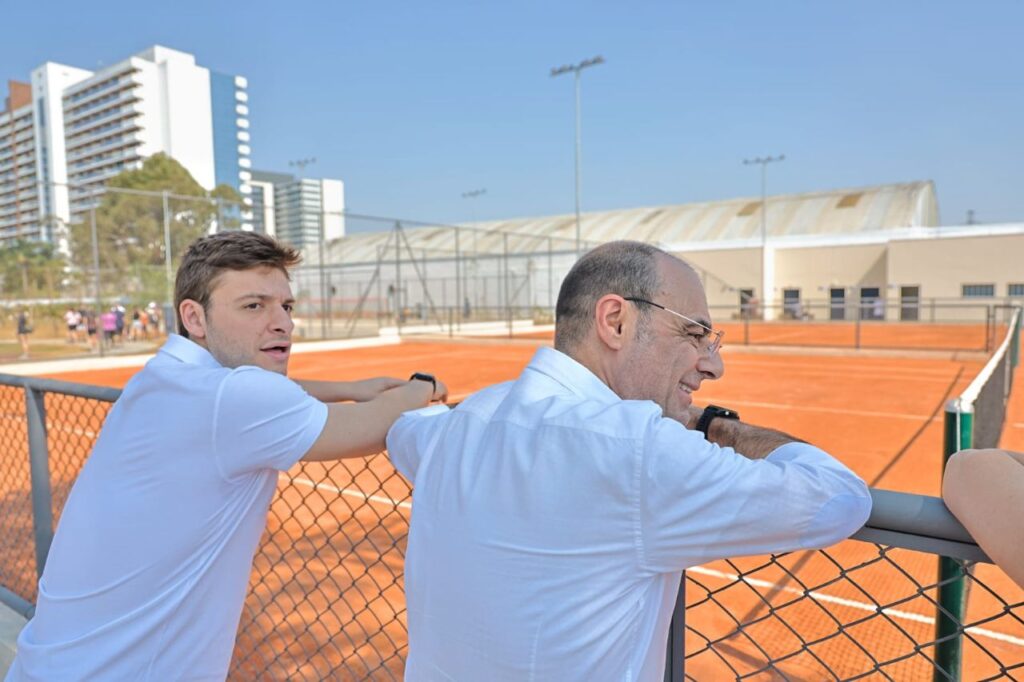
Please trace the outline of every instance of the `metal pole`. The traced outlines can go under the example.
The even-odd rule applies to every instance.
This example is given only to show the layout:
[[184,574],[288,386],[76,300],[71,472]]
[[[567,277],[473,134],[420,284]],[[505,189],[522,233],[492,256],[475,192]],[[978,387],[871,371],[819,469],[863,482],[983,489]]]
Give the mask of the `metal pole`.
[[549,308],[553,310],[555,305],[554,301],[553,280],[552,246],[552,241],[551,237],[548,237],[547,263],[548,267],[548,298]]
[[163,213],[163,220],[165,251],[165,269],[166,285],[165,298],[168,304],[173,304],[173,280],[170,232],[169,196],[167,191],[162,191]]
[[508,261],[508,237],[507,233],[503,233],[503,264],[504,268],[503,285],[504,299],[508,324],[509,337],[512,338],[513,334],[513,326],[511,304],[509,298],[509,287],[508,278],[509,274]]
[[90,219],[94,272],[94,282],[96,302],[96,327],[97,342],[100,356],[104,357],[104,335],[100,319],[102,311],[102,301],[100,287],[99,255],[95,208],[93,205],[90,210]]
[[44,393],[33,388],[25,387],[28,422],[28,431],[32,504],[37,576],[41,577],[43,572],[54,534],[53,525],[52,498],[49,474],[45,403]]
[[[460,261],[460,242],[459,237],[460,230],[458,226],[454,226],[455,248],[455,306],[462,311],[462,298],[463,294],[462,290],[461,273],[462,265]],[[457,320],[461,319],[461,315],[456,315],[455,318]]]
[[[966,570],[962,561],[939,555],[938,604],[935,623],[935,667],[932,680],[960,680],[962,660],[962,624],[966,609],[966,586],[964,578]],[[962,409],[959,399],[953,399],[946,404],[944,427],[943,473],[950,456],[959,450],[972,447],[973,412]]]
[[396,288],[395,292],[396,304],[396,315],[398,334],[401,337],[402,321],[403,313],[401,267],[401,241],[398,234],[402,229],[400,223],[396,222],[395,228],[395,240],[396,258],[395,262],[396,276]]
[[320,301],[321,331],[321,339],[327,339],[327,322],[325,304],[327,291],[326,288],[324,265],[325,235],[325,217],[323,203],[323,189],[321,185],[320,193],[319,231],[318,248],[319,253],[318,258]]
[[682,682],[686,679],[685,672],[685,595],[686,576],[684,571],[681,578],[675,606],[670,623],[666,657],[666,665],[664,675],[664,682]]
[[574,74],[575,88],[575,210],[576,230],[575,237],[576,243],[575,248],[578,259],[581,252],[581,135],[580,70],[576,69]]

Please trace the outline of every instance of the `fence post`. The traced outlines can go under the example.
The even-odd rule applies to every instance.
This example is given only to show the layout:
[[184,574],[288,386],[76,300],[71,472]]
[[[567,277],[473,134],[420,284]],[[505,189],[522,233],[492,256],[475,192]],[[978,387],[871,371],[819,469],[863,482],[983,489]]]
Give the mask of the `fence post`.
[[857,312],[855,322],[855,349],[860,349],[861,345],[861,319],[863,316],[863,305],[857,305]]
[[685,596],[686,576],[684,571],[681,577],[678,593],[670,624],[668,636],[664,682],[685,682]]
[[1019,364],[1020,350],[1020,334],[1022,319],[1024,316],[1024,309],[1018,308],[1015,314],[1011,316],[1011,324],[1013,325],[1011,341],[1010,356],[1010,363],[1012,368],[1016,368]]
[[43,392],[31,387],[25,387],[28,424],[28,432],[32,506],[37,574],[41,578],[53,537],[53,521],[52,498],[49,471],[45,405]]
[[[934,680],[960,680],[962,663],[962,624],[966,609],[966,596],[965,571],[962,561],[939,555],[938,570],[938,606],[935,633],[936,642]],[[972,431],[973,411],[964,409],[958,398],[947,402],[945,413],[944,432],[943,473],[948,460],[956,451],[972,447]]]

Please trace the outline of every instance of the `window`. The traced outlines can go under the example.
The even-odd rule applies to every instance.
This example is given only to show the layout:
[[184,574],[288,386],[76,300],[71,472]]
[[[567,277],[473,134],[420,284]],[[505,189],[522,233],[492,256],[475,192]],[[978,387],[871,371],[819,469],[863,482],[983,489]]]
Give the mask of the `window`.
[[1007,287],[1007,296],[1012,297],[1024,297],[1024,283],[1010,283]]
[[962,298],[979,298],[994,297],[995,293],[995,288],[994,284],[966,284],[962,286]]

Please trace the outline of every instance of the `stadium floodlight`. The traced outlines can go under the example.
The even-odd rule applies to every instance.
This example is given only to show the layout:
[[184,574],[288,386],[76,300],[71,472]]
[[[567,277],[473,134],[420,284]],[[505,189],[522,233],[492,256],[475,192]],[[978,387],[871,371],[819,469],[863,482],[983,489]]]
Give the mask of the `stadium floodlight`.
[[762,296],[765,302],[767,301],[769,281],[768,280],[766,263],[767,259],[766,242],[766,236],[767,232],[766,223],[766,169],[768,164],[777,162],[781,162],[785,160],[785,155],[781,154],[776,157],[769,156],[743,160],[744,165],[761,165],[761,229],[762,271],[761,275],[762,283]]
[[769,156],[763,157],[756,157],[752,159],[743,159],[743,165],[761,165],[761,220],[762,250],[766,245],[766,168],[769,163],[780,162],[785,160],[785,155],[783,154],[776,157]]
[[576,252],[578,257],[581,252],[581,223],[580,219],[581,203],[581,132],[580,75],[581,71],[587,68],[605,63],[604,58],[600,55],[584,60],[574,65],[565,65],[551,69],[550,74],[552,78],[568,73],[574,73],[575,97],[575,207],[576,229]]

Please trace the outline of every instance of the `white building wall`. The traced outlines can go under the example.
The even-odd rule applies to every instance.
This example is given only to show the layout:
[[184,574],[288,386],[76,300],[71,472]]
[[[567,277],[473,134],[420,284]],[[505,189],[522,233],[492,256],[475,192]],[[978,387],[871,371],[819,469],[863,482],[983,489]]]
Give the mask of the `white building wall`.
[[209,70],[196,66],[194,56],[160,47],[155,47],[148,51],[159,64],[165,92],[163,100],[162,123],[167,136],[164,151],[187,169],[201,186],[210,191],[215,185],[214,153]]
[[[49,202],[40,202],[40,220],[51,214],[65,223],[70,220],[70,205],[67,185],[68,179],[62,97],[64,89],[91,77],[93,72],[47,61],[31,73],[31,82],[35,123],[37,134],[36,144],[37,178],[49,184]],[[66,252],[68,247],[66,234],[58,239],[57,247]],[[41,128],[39,118],[41,110],[47,124]]]
[[328,241],[341,238],[345,235],[345,221],[343,213],[345,206],[343,181],[335,179],[323,179],[321,183],[322,202],[324,217],[324,238]]

